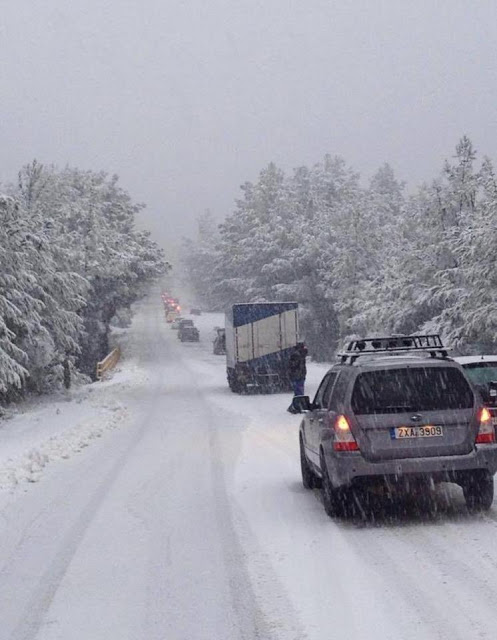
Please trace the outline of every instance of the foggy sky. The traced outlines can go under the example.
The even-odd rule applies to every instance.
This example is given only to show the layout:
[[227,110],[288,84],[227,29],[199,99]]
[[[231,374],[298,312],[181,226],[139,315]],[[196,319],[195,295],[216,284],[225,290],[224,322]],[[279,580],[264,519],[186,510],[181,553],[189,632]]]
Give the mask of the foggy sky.
[[148,204],[142,219],[157,240],[170,249],[182,234],[191,232],[195,217],[209,207],[220,219],[231,211],[241,183],[256,179],[260,170],[272,160],[285,169],[320,161],[325,153],[339,154],[367,179],[382,164],[389,161],[398,176],[412,186],[434,177],[463,134],[469,135],[479,152],[497,160],[497,3],[483,0],[114,0],[25,0],[16,2],[0,1],[0,181],[14,180],[19,167],[32,160],[117,173],[134,199]]

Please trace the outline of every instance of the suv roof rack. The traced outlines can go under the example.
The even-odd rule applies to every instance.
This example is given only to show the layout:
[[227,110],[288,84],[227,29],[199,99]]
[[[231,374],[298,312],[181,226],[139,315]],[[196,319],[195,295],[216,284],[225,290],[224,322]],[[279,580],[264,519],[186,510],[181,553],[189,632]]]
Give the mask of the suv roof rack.
[[337,354],[342,364],[348,363],[353,364],[357,358],[364,355],[422,351],[427,352],[433,357],[440,356],[444,358],[448,358],[448,349],[443,344],[439,334],[429,334],[427,335],[408,335],[359,339],[349,342],[348,346],[345,352]]

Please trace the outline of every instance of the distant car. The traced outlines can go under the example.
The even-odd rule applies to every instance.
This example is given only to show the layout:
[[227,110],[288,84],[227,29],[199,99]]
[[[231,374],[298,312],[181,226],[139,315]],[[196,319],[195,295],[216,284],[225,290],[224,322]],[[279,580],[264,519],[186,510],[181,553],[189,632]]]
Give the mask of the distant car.
[[166,323],[170,323],[174,322],[179,316],[179,313],[175,310],[170,309],[166,309],[165,312]]
[[179,323],[179,327],[194,326],[194,323],[192,319],[185,318],[181,318]]
[[216,337],[213,342],[213,355],[226,355],[226,334],[224,328],[216,327],[216,331],[217,333]]
[[425,487],[434,482],[454,482],[462,487],[467,506],[470,511],[487,510],[491,507],[494,495],[493,476],[497,470],[497,444],[490,413],[468,380],[460,364],[449,358],[438,335],[356,340],[350,343],[347,350],[324,377],[312,403],[307,396],[295,396],[291,408],[304,415],[300,428],[300,455],[303,485],[307,488],[322,485],[324,507],[329,516],[341,515],[355,509],[360,491],[372,488],[394,495],[396,488],[410,491]]
[[197,328],[193,326],[183,326],[179,331],[179,337],[181,342],[199,342],[199,332]]
[[201,314],[201,310],[198,308],[193,308],[190,310],[190,314],[193,315],[200,316]]
[[180,326],[180,323],[185,319],[180,316],[176,316],[171,325],[171,329],[177,330]]
[[194,325],[193,320],[189,319],[182,319],[179,324],[177,337],[181,340],[182,333],[187,329],[192,328],[194,328]]

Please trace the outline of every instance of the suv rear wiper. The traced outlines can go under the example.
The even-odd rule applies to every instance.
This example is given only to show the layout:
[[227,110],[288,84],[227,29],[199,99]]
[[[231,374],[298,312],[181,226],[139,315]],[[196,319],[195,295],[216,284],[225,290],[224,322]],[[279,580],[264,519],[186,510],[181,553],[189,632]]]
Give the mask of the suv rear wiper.
[[392,405],[386,406],[373,407],[372,410],[373,413],[397,413],[416,412],[418,411],[417,407],[410,405]]

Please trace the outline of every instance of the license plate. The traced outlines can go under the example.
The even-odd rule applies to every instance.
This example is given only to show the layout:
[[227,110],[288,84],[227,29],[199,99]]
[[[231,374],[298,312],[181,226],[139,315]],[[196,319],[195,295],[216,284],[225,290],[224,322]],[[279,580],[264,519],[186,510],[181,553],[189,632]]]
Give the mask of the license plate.
[[443,436],[443,430],[442,426],[426,425],[424,426],[414,426],[391,428],[390,432],[392,440],[393,439],[418,438],[435,437]]

